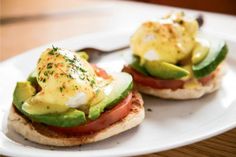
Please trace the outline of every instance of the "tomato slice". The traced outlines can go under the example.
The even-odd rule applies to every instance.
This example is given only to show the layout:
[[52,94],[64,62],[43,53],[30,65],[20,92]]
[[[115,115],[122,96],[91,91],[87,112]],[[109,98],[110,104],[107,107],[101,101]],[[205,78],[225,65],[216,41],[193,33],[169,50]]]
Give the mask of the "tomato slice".
[[204,85],[206,84],[216,76],[219,71],[219,68],[217,68],[214,72],[207,76],[199,79],[197,80],[200,82]]
[[103,69],[94,64],[91,64],[95,71],[96,75],[105,79],[109,79],[110,77],[109,73],[108,75],[107,72]]
[[[123,71],[130,73],[133,77],[135,82],[142,85],[147,86],[158,89],[171,89],[175,90],[179,88],[182,88],[185,82],[186,81],[180,80],[162,80],[160,79],[147,76],[145,76],[138,72],[134,69],[132,67],[126,66],[123,69]],[[213,79],[218,72],[219,70],[217,69],[216,71],[209,75],[203,78],[198,79],[198,81],[202,83],[202,85],[204,85],[208,83],[209,81]]]
[[139,84],[141,84],[145,86],[148,86],[153,88],[162,89],[171,89],[176,90],[174,89],[182,88],[184,84],[184,81],[182,80],[164,80],[152,77],[142,75],[142,74],[138,72],[134,69],[132,67],[126,66],[123,69],[123,71],[130,73],[133,77],[134,81]]
[[62,128],[63,127],[58,127],[50,126],[48,127],[57,132],[60,132],[68,134],[87,134],[95,132],[103,129],[118,121],[122,119],[128,115],[132,107],[132,91],[128,96],[118,103],[116,106],[109,110],[104,112],[99,118],[93,121],[90,121],[83,125],[79,126]]
[[213,80],[213,76],[215,75],[209,75],[205,77],[199,79],[199,83],[200,82],[204,85],[208,83],[212,78]]

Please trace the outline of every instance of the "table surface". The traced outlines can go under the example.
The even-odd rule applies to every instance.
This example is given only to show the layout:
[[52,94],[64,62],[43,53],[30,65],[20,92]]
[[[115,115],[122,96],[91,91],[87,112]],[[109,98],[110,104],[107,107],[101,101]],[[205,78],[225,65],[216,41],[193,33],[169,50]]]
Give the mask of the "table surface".
[[[171,10],[177,9],[155,5],[144,4],[131,2],[119,1],[114,1],[68,0],[66,2],[62,0],[46,0],[42,1],[34,0],[23,0],[19,1],[11,0],[1,0],[1,12],[0,17],[1,21],[0,26],[0,62],[21,53],[29,49],[51,42],[88,33],[93,33],[103,31],[108,31],[134,29],[142,22],[149,19],[157,18],[166,13],[166,9]],[[152,154],[143,155],[143,157],[158,157],[181,156],[199,157],[216,156],[236,156],[236,128],[225,133],[203,141],[179,148]],[[203,28],[204,31],[216,32],[224,38],[227,39],[231,39],[236,41],[236,17],[227,15],[208,13],[204,12],[205,25]],[[193,11],[189,11],[190,14],[196,15],[197,12]],[[224,21],[219,21],[217,17],[224,18]],[[221,30],[227,26],[227,29]]]

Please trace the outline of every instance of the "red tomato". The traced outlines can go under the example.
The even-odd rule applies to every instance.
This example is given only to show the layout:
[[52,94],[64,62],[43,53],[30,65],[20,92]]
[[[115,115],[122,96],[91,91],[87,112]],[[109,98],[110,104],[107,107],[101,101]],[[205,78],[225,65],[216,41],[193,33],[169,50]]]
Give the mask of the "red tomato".
[[207,84],[207,82],[211,80],[213,77],[213,75],[210,75],[199,79],[199,83],[200,81],[203,85]]
[[107,74],[106,71],[101,68],[100,68],[96,65],[95,64],[91,64],[95,71],[96,75],[105,79],[109,79],[110,77],[111,76]]
[[133,77],[134,81],[139,84],[140,84],[154,88],[161,89],[171,89],[176,90],[174,89],[182,88],[184,83],[184,81],[182,80],[162,80],[157,78],[146,76],[143,75],[132,68],[130,67],[125,66],[123,70],[124,71],[130,73]]
[[[125,66],[123,70],[124,71],[130,73],[133,77],[134,81],[139,84],[147,86],[154,88],[161,89],[171,89],[176,90],[174,89],[182,88],[185,82],[186,81],[180,80],[163,80],[156,78],[148,76],[145,76],[138,72],[134,69],[131,67],[129,67]],[[205,77],[198,79],[198,81],[202,83],[204,85],[206,84],[215,77],[216,73],[220,70],[217,69],[216,71],[211,74]]]
[[86,134],[98,131],[103,129],[118,121],[122,119],[128,115],[132,107],[132,93],[130,93],[130,94],[116,105],[116,106],[109,110],[102,113],[100,117],[97,119],[93,121],[90,121],[85,124],[80,126],[70,127],[65,128],[59,127],[50,126],[51,129],[56,131],[58,132],[62,132],[68,134]]
[[199,79],[198,81],[202,83],[204,86],[206,84],[215,77],[216,74],[218,73],[219,69],[216,69],[214,72],[207,76]]

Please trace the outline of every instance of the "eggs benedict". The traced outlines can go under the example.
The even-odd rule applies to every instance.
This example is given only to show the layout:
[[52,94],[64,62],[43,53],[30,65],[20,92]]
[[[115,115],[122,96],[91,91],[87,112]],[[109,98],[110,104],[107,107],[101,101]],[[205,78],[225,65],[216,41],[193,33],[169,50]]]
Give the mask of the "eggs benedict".
[[133,35],[130,40],[130,45],[132,53],[131,58],[127,66],[124,67],[123,71],[130,73],[133,77],[135,83],[135,87],[141,92],[163,98],[172,99],[189,99],[198,98],[206,94],[217,90],[220,84],[221,73],[222,69],[220,65],[225,59],[228,51],[226,43],[222,40],[200,33],[198,22],[194,19],[186,17],[183,12],[170,14],[156,21],[149,21],[142,24]]
[[8,118],[10,126],[17,132],[29,140],[41,144],[56,146],[71,146],[94,142],[110,137],[140,124],[144,118],[144,114],[143,103],[141,95],[132,89],[133,81],[131,75],[123,72],[108,74],[102,69],[87,62],[86,58],[83,53],[75,53],[68,50],[53,47],[46,50],[42,53],[38,61],[35,69],[30,75],[26,81],[17,83],[13,96],[13,104]]

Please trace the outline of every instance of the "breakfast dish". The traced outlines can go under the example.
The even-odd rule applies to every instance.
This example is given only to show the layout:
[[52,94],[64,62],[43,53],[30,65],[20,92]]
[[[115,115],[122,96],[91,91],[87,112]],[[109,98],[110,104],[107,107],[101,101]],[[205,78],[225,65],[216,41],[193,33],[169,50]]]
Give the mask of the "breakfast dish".
[[[134,156],[171,149],[206,139],[219,134],[236,127],[236,104],[236,100],[234,92],[236,85],[234,81],[236,77],[236,54],[234,53],[229,53],[226,62],[227,70],[222,81],[220,90],[210,95],[194,101],[187,100],[185,101],[171,101],[163,99],[157,99],[151,96],[143,96],[146,108],[145,119],[140,126],[134,128],[102,141],[80,146],[62,148],[58,147],[53,147],[35,143],[25,139],[10,127],[8,127],[9,122],[7,120],[13,97],[12,95],[17,81],[24,81],[34,68],[42,52],[53,44],[68,49],[77,49],[81,47],[85,47],[90,44],[95,46],[104,43],[104,47],[112,46],[116,47],[117,43],[121,44],[125,44],[133,32],[132,30],[120,31],[116,31],[109,32],[101,32],[93,34],[89,34],[47,44],[33,49],[7,60],[1,62],[0,69],[1,74],[0,81],[0,93],[1,97],[0,110],[0,139],[1,143],[0,150],[0,154],[8,156],[13,156],[50,157],[54,156],[67,157],[74,157],[81,156],[85,157],[98,156],[108,157],[115,156]],[[129,54],[129,51],[123,51],[103,56],[96,64],[98,66],[104,69],[109,73],[114,72],[119,72],[126,63],[124,53]],[[226,38],[230,52],[236,51],[236,41],[230,38]],[[214,32],[205,32],[220,39],[225,37]],[[217,15],[209,14],[210,18],[217,18],[227,21],[227,17],[221,18]],[[18,130],[24,127],[19,126]],[[222,32],[227,31],[225,28]]]
[[138,125],[144,120],[144,114],[143,101],[141,95],[132,89],[133,83],[131,75],[123,72],[113,73],[109,74],[105,71],[95,65],[89,64],[86,60],[88,56],[83,52],[77,53],[67,50],[53,47],[45,50],[41,55],[37,63],[36,69],[29,75],[27,81],[17,82],[13,96],[13,104],[10,111],[8,119],[9,126],[28,140],[41,144],[55,146],[71,146],[95,142],[107,138],[125,131]]
[[199,98],[208,93],[212,93],[219,88],[223,71],[223,62],[227,54],[228,50],[226,43],[222,40],[200,33],[198,24],[196,20],[186,17],[182,11],[178,13],[170,14],[157,21],[151,21],[143,23],[131,37],[130,43],[132,54],[130,59],[128,65],[124,66],[123,71],[130,73],[133,77],[136,89],[143,93],[156,96],[161,98],[174,99],[190,99]]

